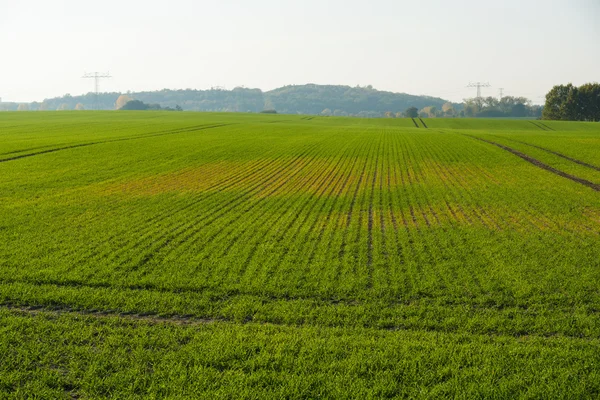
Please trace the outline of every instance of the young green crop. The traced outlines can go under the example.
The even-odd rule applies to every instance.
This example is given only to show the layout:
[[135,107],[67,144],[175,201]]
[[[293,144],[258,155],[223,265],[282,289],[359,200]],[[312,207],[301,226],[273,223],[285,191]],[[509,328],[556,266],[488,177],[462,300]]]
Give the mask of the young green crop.
[[[244,387],[241,397],[313,397],[458,396],[535,397],[549,389],[558,397],[598,395],[597,375],[600,293],[600,192],[593,186],[600,184],[600,129],[597,124],[532,121],[429,119],[418,129],[410,119],[374,120],[273,115],[135,112],[68,112],[64,113],[1,113],[0,118],[0,300],[5,306],[0,317],[10,334],[0,341],[7,364],[0,371],[0,391],[26,397],[36,392],[89,396],[186,396],[198,389],[208,396],[234,396],[233,387]],[[89,347],[101,347],[101,379],[94,378],[95,364],[81,354]],[[297,354],[306,354],[295,363],[273,343],[294,344]],[[85,336],[98,329],[114,344],[90,344]],[[196,352],[216,354],[222,350],[233,358],[218,365]],[[130,384],[129,377],[157,363],[157,356],[166,360],[146,369],[153,378]],[[46,352],[65,360],[74,355],[73,364],[54,367]],[[48,331],[70,332],[62,343],[60,333],[50,334],[37,347],[34,338]],[[215,383],[181,383],[205,372]],[[188,348],[179,338],[197,338],[203,346]],[[40,361],[18,365],[19,357],[41,357]],[[158,342],[166,345],[153,353],[146,347]],[[125,355],[131,347],[140,346],[135,358]],[[483,354],[475,360],[452,354]],[[43,314],[32,313],[30,307],[46,309]],[[512,355],[523,351],[526,356],[518,361]],[[251,349],[271,355],[254,357]],[[577,375],[578,385],[567,379]],[[482,376],[481,369],[496,372]],[[178,371],[178,379],[166,371]]]

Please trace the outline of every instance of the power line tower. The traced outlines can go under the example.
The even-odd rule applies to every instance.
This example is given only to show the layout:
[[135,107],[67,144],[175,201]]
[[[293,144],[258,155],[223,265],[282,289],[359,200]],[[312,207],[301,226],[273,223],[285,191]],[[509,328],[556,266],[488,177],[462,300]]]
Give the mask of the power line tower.
[[499,88],[499,95],[500,101],[503,97],[503,92],[504,88]]
[[475,87],[477,88],[477,98],[481,98],[481,88],[484,87],[491,87],[491,85],[487,82],[484,83],[480,82],[476,82],[474,83],[469,83],[467,86],[468,88]]
[[94,72],[92,73],[86,73],[81,77],[83,78],[90,79],[94,79],[94,109],[97,110],[99,109],[98,99],[99,91],[99,83],[101,79],[105,78],[109,78],[113,77],[108,72],[104,73],[98,72]]

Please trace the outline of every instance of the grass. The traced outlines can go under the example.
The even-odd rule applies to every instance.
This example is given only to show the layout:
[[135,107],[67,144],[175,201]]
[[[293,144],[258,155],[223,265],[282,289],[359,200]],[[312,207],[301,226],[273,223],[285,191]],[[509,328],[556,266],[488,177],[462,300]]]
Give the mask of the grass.
[[9,396],[154,397],[185,397],[200,393],[207,397],[363,398],[402,397],[593,398],[599,396],[600,283],[600,193],[590,187],[541,168],[505,150],[506,146],[567,175],[600,184],[600,129],[599,124],[522,121],[427,119],[428,129],[416,127],[410,119],[386,120],[243,114],[70,112],[62,113],[4,113],[0,115],[0,292],[1,312],[0,391]]

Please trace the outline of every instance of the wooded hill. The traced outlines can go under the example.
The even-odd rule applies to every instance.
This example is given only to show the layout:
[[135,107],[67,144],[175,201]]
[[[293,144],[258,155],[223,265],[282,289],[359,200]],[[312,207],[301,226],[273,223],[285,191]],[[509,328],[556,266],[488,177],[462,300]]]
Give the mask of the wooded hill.
[[[397,113],[403,112],[410,107],[422,108],[430,106],[441,108],[447,101],[437,97],[420,96],[376,90],[372,86],[360,87],[309,84],[287,86],[270,91],[264,92],[259,89],[253,89],[238,87],[231,90],[216,89],[206,90],[173,90],[165,89],[159,91],[128,93],[131,98],[150,104],[159,104],[163,107],[174,107],[179,106],[188,111],[259,112],[265,110],[275,110],[279,113],[301,114],[348,115],[353,116],[376,117],[384,116],[386,112]],[[80,96],[67,95],[28,104],[27,110],[56,110],[61,109],[74,110],[79,103],[79,108],[95,109],[95,96],[91,93]],[[109,110],[115,109],[115,102],[122,93],[100,93],[97,100],[98,109]],[[3,103],[3,109],[16,110],[20,105],[16,103]]]

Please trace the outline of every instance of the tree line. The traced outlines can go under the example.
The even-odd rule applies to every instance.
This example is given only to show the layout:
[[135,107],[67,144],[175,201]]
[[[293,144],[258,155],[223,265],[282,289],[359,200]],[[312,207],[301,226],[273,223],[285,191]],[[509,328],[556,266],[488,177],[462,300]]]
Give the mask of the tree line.
[[566,85],[556,85],[548,92],[543,113],[543,118],[550,120],[589,121],[600,122],[600,84],[596,83],[589,83],[576,87],[570,83]]

